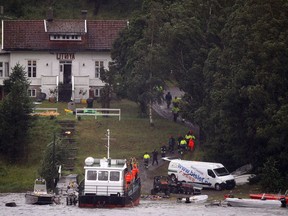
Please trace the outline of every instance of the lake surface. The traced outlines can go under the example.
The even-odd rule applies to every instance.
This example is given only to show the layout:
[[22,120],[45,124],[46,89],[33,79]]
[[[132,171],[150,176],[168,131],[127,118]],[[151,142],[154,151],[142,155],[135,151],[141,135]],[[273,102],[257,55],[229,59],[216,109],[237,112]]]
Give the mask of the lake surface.
[[[238,208],[234,207],[209,205],[209,202],[204,204],[182,203],[178,203],[173,199],[163,199],[159,200],[143,199],[140,201],[140,205],[132,208],[110,209],[84,209],[77,206],[68,206],[67,207],[64,196],[60,205],[31,205],[25,204],[25,193],[9,193],[7,194],[0,194],[0,216],[73,216],[104,216],[108,215],[117,216],[133,216],[137,215],[154,216],[166,216],[170,215],[177,216],[221,216],[219,215],[228,216],[275,216],[288,215],[288,208],[271,209],[259,208]],[[15,207],[6,207],[5,204],[9,202],[15,202],[17,206]]]

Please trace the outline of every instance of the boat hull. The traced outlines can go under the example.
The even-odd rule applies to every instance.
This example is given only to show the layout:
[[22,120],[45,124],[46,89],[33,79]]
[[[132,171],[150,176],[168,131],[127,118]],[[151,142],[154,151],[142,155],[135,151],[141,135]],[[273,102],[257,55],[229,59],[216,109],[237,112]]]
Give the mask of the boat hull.
[[54,200],[54,195],[47,194],[43,194],[39,195],[32,193],[28,193],[26,194],[25,195],[25,203],[28,204],[42,205],[46,205],[53,204]]
[[107,196],[103,195],[91,194],[79,195],[78,204],[80,208],[113,208],[128,207],[132,207],[140,204],[141,189],[140,182],[139,185],[133,185],[129,191],[122,196],[115,194]]
[[285,199],[286,200],[286,204],[288,204],[288,196],[285,197],[285,195],[269,194],[251,194],[249,195],[251,199],[263,199],[272,200],[276,200]]
[[232,198],[226,198],[227,203],[229,206],[238,207],[242,207],[259,208],[277,208],[281,207],[281,201],[279,200],[268,200],[254,199],[250,199]]
[[178,197],[177,202],[186,203],[197,203],[195,204],[205,203],[208,199],[208,195],[195,195],[190,197],[184,198],[179,198]]

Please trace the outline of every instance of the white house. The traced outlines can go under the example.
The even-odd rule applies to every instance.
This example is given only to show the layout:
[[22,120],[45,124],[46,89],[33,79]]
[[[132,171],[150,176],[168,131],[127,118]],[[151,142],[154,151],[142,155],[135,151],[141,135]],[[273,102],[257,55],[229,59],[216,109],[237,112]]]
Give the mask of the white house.
[[[30,83],[29,93],[31,97],[37,97],[45,95],[47,99],[53,90],[63,88],[62,95],[66,99],[95,98],[100,96],[100,89],[105,85],[100,79],[100,68],[108,69],[108,64],[111,60],[110,53],[114,40],[119,36],[119,32],[127,26],[127,20],[56,20],[50,18],[45,20],[2,20],[2,49],[0,53],[0,99],[4,97],[3,86],[3,81],[8,78],[12,68],[18,63],[24,67],[31,84]],[[59,89],[59,99],[61,93]]]

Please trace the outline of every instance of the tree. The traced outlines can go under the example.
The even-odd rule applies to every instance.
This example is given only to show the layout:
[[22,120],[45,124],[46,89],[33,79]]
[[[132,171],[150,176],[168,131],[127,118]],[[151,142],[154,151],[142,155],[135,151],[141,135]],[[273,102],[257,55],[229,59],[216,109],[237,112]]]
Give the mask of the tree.
[[12,161],[20,159],[24,155],[26,146],[27,146],[29,128],[31,123],[31,116],[29,115],[32,111],[32,103],[28,95],[29,82],[27,78],[23,67],[18,64],[13,68],[9,79],[4,81],[4,88],[7,95],[4,99],[2,104],[0,108],[0,153],[8,159]]
[[115,42],[112,52],[112,56],[122,81],[119,85],[124,86],[126,95],[130,99],[139,104],[141,115],[145,116],[149,113],[150,125],[153,125],[152,108],[151,110],[152,103],[161,100],[163,96],[163,92],[161,90],[164,86],[164,80],[170,72],[168,63],[164,60],[167,54],[165,46],[161,44],[163,41],[159,36],[159,31],[161,31],[165,16],[164,10],[161,6],[161,4],[153,3],[149,3],[146,7],[147,11],[142,14],[135,16],[130,23],[128,28],[121,33],[121,37]]

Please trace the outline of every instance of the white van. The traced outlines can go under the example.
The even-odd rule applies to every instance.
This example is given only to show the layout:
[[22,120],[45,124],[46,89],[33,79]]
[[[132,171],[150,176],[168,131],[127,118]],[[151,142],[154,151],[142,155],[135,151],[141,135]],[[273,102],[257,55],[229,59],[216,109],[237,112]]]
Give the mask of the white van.
[[168,168],[168,175],[173,179],[180,181],[191,182],[196,185],[205,188],[214,188],[217,190],[227,189],[231,189],[235,187],[235,179],[221,163],[204,162],[198,161],[190,161],[177,159],[170,160]]

